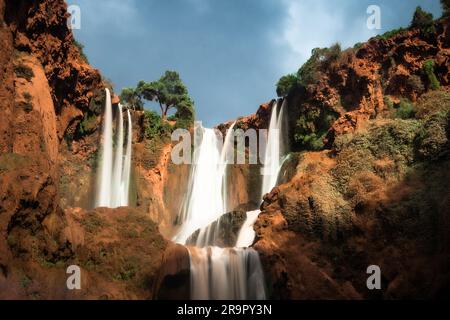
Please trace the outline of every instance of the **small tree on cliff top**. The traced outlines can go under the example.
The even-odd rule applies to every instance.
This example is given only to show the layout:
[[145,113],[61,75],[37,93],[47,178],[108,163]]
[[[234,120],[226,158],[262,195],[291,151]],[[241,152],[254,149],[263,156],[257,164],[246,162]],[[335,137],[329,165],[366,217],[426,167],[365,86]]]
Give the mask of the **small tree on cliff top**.
[[411,27],[420,28],[420,29],[425,31],[426,32],[430,32],[433,27],[433,16],[432,14],[425,11],[419,6],[418,6],[415,11],[412,22],[411,23]]
[[137,91],[142,98],[149,101],[157,101],[159,104],[163,121],[166,120],[168,111],[173,108],[177,109],[177,114],[180,118],[187,119],[193,119],[194,115],[193,103],[188,94],[187,88],[183,83],[178,73],[174,71],[166,71],[164,75],[159,80],[148,83],[144,81],[140,81],[137,88]]
[[443,16],[446,17],[450,16],[450,0],[441,0],[441,4],[443,11]]

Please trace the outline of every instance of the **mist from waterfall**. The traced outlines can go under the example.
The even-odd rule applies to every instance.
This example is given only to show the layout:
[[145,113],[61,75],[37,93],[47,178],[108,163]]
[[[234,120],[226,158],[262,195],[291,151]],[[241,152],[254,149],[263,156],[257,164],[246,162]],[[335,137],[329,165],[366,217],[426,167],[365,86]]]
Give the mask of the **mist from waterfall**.
[[[128,121],[127,126],[127,146],[124,158],[124,130],[123,107],[119,104],[117,112],[115,139],[114,145],[113,124],[113,116],[110,90],[105,88],[106,98],[105,111],[103,119],[103,133],[101,149],[101,157],[98,178],[98,189],[96,203],[96,207],[104,207],[115,208],[129,205],[129,184],[131,168],[132,142],[132,124],[130,111],[127,110]],[[115,144],[115,151],[113,147]]]

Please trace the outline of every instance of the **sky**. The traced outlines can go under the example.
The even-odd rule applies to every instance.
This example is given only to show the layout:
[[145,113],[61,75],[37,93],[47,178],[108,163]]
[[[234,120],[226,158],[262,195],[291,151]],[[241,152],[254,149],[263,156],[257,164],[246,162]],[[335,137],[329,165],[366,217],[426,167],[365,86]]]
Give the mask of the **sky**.
[[[76,39],[86,46],[84,50],[91,64],[100,70],[102,74],[113,82],[117,93],[124,87],[134,87],[141,80],[151,81],[159,79],[166,69],[178,71],[195,103],[197,118],[206,126],[211,126],[255,112],[259,105],[276,97],[275,85],[279,78],[288,73],[294,73],[308,59],[313,48],[326,47],[338,42],[345,48],[395,28],[408,26],[417,5],[437,16],[441,16],[440,0],[232,0],[67,0],[68,4],[78,5],[81,11],[81,29],[74,31]],[[367,28],[367,9],[371,4],[380,6],[381,30]]]

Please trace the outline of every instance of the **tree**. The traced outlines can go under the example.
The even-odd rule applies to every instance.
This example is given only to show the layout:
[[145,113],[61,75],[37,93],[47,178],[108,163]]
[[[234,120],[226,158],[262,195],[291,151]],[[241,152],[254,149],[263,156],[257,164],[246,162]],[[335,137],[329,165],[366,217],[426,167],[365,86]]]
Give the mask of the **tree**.
[[290,91],[296,87],[298,79],[296,75],[294,74],[289,74],[280,78],[276,86],[276,90],[277,94],[279,97],[283,97],[287,96],[290,92]]
[[450,0],[441,0],[441,4],[443,11],[443,17],[447,17],[450,16]]
[[125,105],[129,108],[131,108],[135,110],[143,110],[143,102],[141,97],[140,97],[139,93],[135,88],[127,87],[125,88],[123,88],[123,89],[120,96],[121,103]]
[[138,84],[137,91],[142,98],[149,101],[157,101],[160,107],[162,120],[166,120],[168,111],[173,108],[177,109],[177,113],[181,113],[185,116],[194,117],[193,108],[193,103],[188,94],[187,88],[183,83],[178,73],[174,71],[166,71],[164,75],[159,80],[148,83],[144,81],[140,81]]
[[411,23],[411,27],[418,28],[427,32],[431,30],[431,28],[433,25],[433,16],[432,14],[425,11],[419,6],[418,6],[415,11],[412,22]]

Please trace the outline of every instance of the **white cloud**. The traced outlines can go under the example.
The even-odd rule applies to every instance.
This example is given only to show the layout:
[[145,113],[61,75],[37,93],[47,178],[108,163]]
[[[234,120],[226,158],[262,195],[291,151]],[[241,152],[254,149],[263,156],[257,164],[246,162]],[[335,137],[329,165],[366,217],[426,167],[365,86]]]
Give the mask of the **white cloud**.
[[284,0],[284,4],[286,9],[286,16],[282,25],[282,30],[277,37],[272,37],[274,43],[281,51],[281,62],[279,66],[281,73],[295,72],[310,56],[312,49],[318,47],[327,47],[336,42],[340,42],[343,47],[348,47],[359,41],[363,41],[376,34],[374,30],[369,30],[366,26],[366,21],[367,17],[365,9],[360,13],[350,12],[344,6],[330,5],[330,1],[320,0],[310,0],[294,1]]

